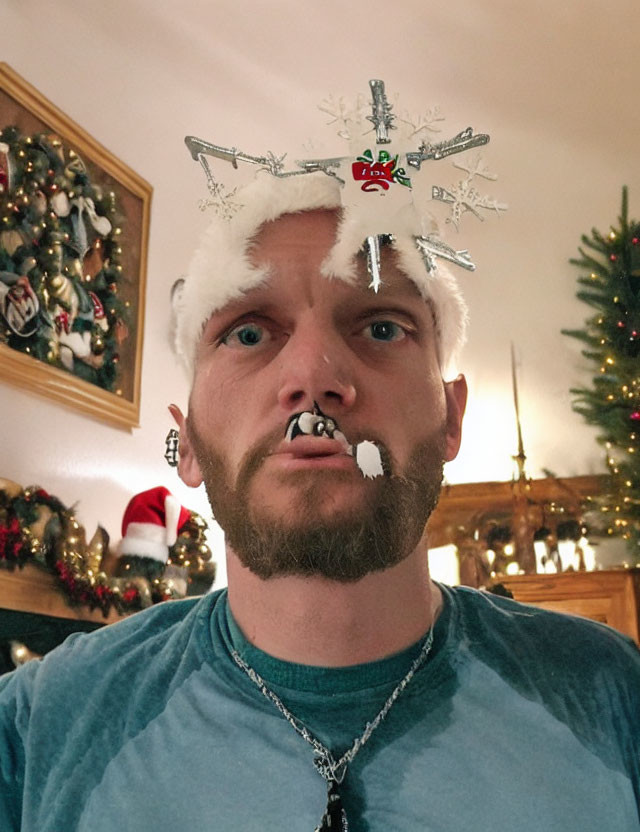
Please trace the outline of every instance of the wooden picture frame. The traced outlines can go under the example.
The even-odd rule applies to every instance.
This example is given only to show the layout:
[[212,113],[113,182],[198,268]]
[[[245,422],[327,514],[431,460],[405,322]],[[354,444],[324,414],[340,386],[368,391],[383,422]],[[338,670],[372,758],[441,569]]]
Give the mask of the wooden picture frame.
[[[129,429],[139,425],[141,375],[149,221],[152,189],[148,183],[94,139],[6,64],[0,62],[0,131],[16,126],[20,136],[45,135],[53,141],[68,170],[72,163],[81,166],[83,175],[97,193],[108,193],[112,212],[109,223],[90,200],[67,199],[67,193],[60,194],[76,229],[82,225],[83,241],[75,262],[76,273],[67,278],[68,265],[59,270],[59,279],[72,287],[85,281],[107,281],[114,268],[118,269],[118,283],[109,283],[103,296],[117,298],[118,309],[124,310],[116,342],[111,336],[115,326],[115,308],[105,310],[90,283],[76,292],[83,298],[91,297],[95,307],[86,312],[83,331],[72,334],[92,344],[86,366],[79,363],[78,354],[65,343],[61,346],[55,339],[56,332],[69,332],[69,306],[64,298],[55,308],[60,314],[54,321],[52,313],[46,318],[48,330],[28,330],[31,337],[44,331],[54,333],[49,354],[37,357],[24,351],[23,342],[16,342],[24,334],[8,324],[9,305],[0,308],[0,380],[49,399],[120,428]],[[92,351],[101,347],[98,321],[116,346],[108,355],[110,372],[108,384],[87,378],[106,362]],[[52,208],[57,182],[52,169],[40,192],[34,179],[26,196],[20,198],[40,199],[46,211]],[[93,273],[89,273],[87,263],[94,251],[89,246],[85,226],[95,237],[92,245],[99,249],[105,224],[110,228],[109,239],[103,234],[106,253],[113,256],[97,260]],[[0,264],[0,281],[5,275],[7,283],[0,288],[6,295],[13,278]],[[5,174],[5,195],[10,192],[11,153],[7,152],[8,179]],[[67,245],[75,245],[77,241],[57,243],[57,250],[67,252]],[[69,254],[59,255],[59,263],[69,263]],[[14,315],[11,320],[21,325],[23,319]],[[22,268],[26,269],[35,258],[30,258]],[[7,214],[9,201],[5,200],[3,210]],[[0,237],[10,218],[0,228]],[[26,248],[17,247],[18,257]],[[116,250],[119,264],[114,266]],[[66,360],[61,366],[61,351]]]

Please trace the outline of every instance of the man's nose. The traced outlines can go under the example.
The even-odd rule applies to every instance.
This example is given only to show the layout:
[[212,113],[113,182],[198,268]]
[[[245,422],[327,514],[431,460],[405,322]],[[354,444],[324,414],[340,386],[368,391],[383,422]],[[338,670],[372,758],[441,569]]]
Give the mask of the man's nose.
[[332,416],[331,405],[343,408],[352,408],[356,400],[356,389],[354,375],[353,358],[347,345],[338,333],[329,334],[325,331],[306,331],[292,334],[287,343],[280,353],[280,388],[278,394],[279,404],[289,413],[298,410],[311,409],[315,401],[323,408],[327,406]]

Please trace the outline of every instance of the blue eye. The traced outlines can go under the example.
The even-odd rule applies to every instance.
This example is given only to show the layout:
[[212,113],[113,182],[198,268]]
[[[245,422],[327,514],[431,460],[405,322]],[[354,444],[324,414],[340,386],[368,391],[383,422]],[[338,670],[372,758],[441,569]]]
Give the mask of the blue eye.
[[233,346],[254,347],[264,341],[268,334],[262,327],[253,323],[243,324],[236,327],[223,337],[221,342],[228,346]]
[[388,342],[400,340],[405,337],[405,333],[404,329],[393,321],[384,320],[373,322],[366,327],[370,337],[374,340]]

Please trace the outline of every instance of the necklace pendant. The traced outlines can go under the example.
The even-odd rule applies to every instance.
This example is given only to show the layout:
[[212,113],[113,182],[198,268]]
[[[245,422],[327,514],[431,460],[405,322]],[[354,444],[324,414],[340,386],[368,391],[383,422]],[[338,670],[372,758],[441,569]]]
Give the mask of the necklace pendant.
[[347,766],[347,761],[345,761],[340,764],[335,764],[332,768],[331,772],[332,776],[332,780],[338,785],[342,784],[343,781],[346,774]]
[[338,783],[332,780],[328,784],[327,803],[327,807],[319,825],[314,832],[348,832],[349,827],[346,815],[338,789]]
[[329,755],[319,755],[314,758],[314,765],[316,769],[326,782],[329,783],[332,781],[339,785],[343,782],[347,768],[347,761],[345,760],[339,764]]

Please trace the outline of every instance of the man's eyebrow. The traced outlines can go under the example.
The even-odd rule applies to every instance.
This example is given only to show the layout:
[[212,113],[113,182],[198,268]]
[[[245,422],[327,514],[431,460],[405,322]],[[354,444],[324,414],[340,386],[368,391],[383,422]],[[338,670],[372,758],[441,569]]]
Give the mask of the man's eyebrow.
[[226,306],[212,314],[205,325],[202,333],[209,333],[213,330],[225,329],[237,322],[253,317],[271,318],[281,306],[273,301],[258,298],[254,299],[244,297],[235,299]]
[[277,308],[278,304],[273,300],[265,297],[263,293],[255,289],[250,292],[234,298],[222,308],[214,312],[211,319],[216,318],[225,319],[248,314],[263,314]]
[[345,303],[340,314],[346,318],[352,316],[355,311],[353,319],[357,321],[365,321],[372,318],[399,317],[407,321],[417,329],[432,325],[434,318],[428,304],[423,303],[419,308],[413,302],[401,299],[382,298],[378,300],[371,298],[365,303],[358,303],[355,310],[349,303]]
[[361,308],[357,317],[368,317],[372,315],[378,316],[387,314],[391,315],[398,314],[410,317],[416,317],[416,313],[411,309],[407,303],[400,300],[396,301],[382,298],[379,302],[373,301],[367,303],[361,304]]

